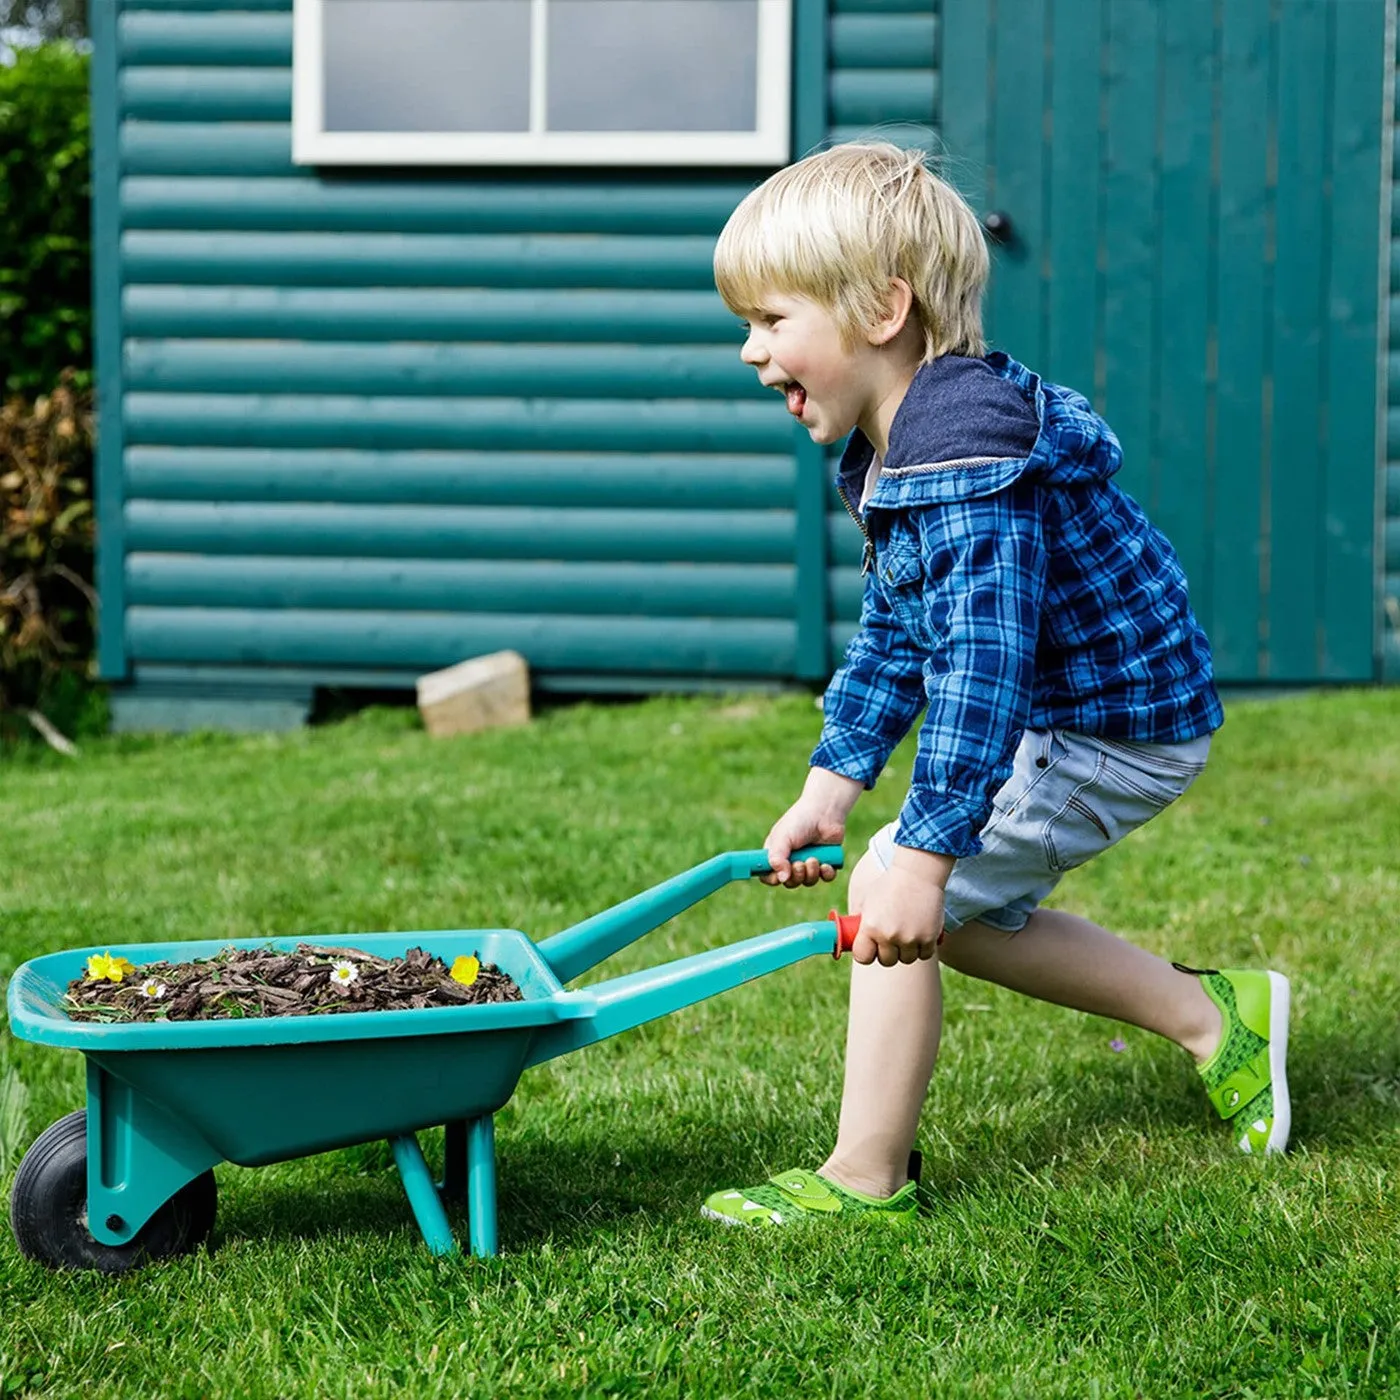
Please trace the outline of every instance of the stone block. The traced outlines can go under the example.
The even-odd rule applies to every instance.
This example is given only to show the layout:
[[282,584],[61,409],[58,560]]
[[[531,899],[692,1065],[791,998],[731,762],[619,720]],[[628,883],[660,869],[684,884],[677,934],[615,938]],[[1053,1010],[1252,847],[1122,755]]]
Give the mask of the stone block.
[[416,686],[418,707],[427,731],[436,738],[528,723],[531,718],[528,667],[522,654],[508,650],[474,658],[418,678]]

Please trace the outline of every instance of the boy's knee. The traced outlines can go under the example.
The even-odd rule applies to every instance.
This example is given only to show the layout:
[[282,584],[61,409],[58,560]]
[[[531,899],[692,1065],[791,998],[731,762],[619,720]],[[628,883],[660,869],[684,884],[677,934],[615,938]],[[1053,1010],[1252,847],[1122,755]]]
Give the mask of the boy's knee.
[[860,913],[863,909],[864,898],[873,884],[885,872],[874,854],[867,850],[853,870],[849,881],[847,899],[847,908],[850,913]]

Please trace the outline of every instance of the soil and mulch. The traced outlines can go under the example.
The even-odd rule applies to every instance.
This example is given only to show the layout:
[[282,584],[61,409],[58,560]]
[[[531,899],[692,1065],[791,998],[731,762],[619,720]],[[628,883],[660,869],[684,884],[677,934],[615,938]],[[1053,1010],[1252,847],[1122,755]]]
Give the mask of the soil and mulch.
[[522,1001],[519,986],[493,964],[482,964],[474,957],[457,958],[452,967],[417,946],[401,957],[383,958],[351,947],[332,947],[301,943],[291,953],[272,947],[253,949],[227,948],[210,958],[180,963],[155,961],[138,966],[108,956],[90,959],[86,974],[70,981],[62,1006],[71,1019],[86,1021],[178,1021],[277,1016],[298,1016]]

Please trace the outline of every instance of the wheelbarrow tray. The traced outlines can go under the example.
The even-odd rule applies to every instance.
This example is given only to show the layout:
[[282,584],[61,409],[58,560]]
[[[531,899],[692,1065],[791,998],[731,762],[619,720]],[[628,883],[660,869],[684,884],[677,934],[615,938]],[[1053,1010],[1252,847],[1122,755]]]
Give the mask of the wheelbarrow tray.
[[[585,993],[566,993],[533,941],[515,929],[346,935],[343,943],[383,958],[401,957],[416,946],[448,962],[470,953],[512,977],[525,999],[519,1002],[323,1014],[120,1023],[71,1020],[62,1006],[67,987],[91,953],[110,951],[105,947],[49,954],[25,964],[10,986],[10,1019],[25,1039],[81,1051],[107,1074],[183,1120],[227,1161],[251,1167],[494,1112],[508,1102],[526,1065],[540,1028],[593,1016],[597,1004]],[[155,961],[188,962],[212,957],[227,947],[291,950],[304,939],[271,938],[127,945],[109,950],[138,966]]]

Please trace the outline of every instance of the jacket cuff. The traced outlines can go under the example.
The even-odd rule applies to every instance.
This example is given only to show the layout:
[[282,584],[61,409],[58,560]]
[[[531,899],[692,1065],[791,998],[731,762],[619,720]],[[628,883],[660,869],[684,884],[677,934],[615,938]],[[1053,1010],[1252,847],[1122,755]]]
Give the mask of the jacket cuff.
[[860,782],[868,789],[873,788],[888,759],[888,751],[878,738],[857,731],[843,730],[839,732],[824,732],[809,761],[810,766],[823,768]]
[[962,858],[977,855],[983,848],[978,834],[985,821],[985,813],[973,813],[942,796],[920,797],[911,791],[902,807],[894,839],[896,845]]

